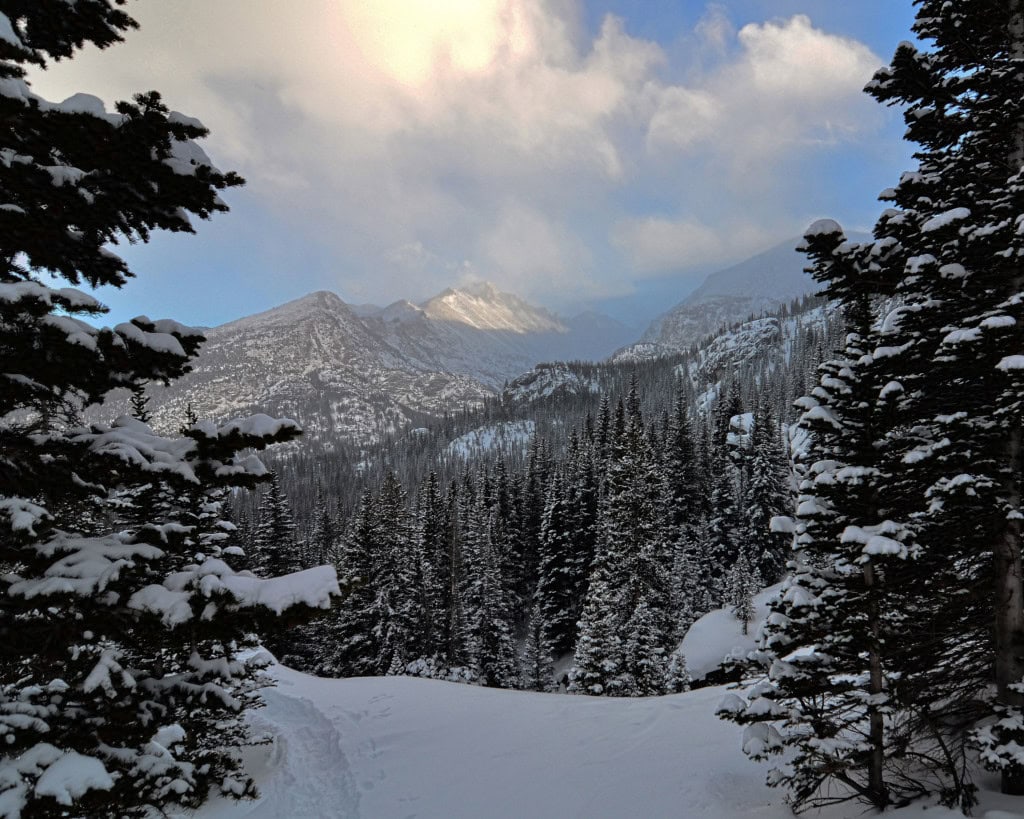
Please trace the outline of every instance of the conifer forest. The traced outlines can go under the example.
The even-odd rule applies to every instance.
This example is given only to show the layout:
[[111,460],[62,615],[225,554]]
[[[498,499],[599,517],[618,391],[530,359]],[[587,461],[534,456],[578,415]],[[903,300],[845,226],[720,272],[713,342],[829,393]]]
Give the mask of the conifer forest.
[[[54,103],[36,91],[35,78],[93,52],[116,64],[118,45],[136,35],[135,0],[0,0],[0,817],[480,816],[860,816],[1024,815],[1024,0],[913,0],[913,27],[863,91],[901,116],[912,164],[883,191],[870,234],[819,217],[793,243],[814,286],[711,325],[709,314],[670,312],[640,342],[585,360],[540,360],[541,341],[571,334],[560,318],[487,285],[450,290],[424,304],[352,305],[322,293],[228,325],[234,335],[165,318],[107,321],[111,292],[147,292],[146,252],[173,234],[199,236],[239,216],[233,197],[261,183],[218,168],[206,151],[212,132],[153,90],[107,105],[85,92]],[[416,725],[437,708],[471,775],[424,773],[441,739]],[[299,372],[266,399],[238,374],[274,365]],[[486,751],[457,732],[462,709],[493,729]],[[329,372],[313,354],[343,343],[365,348]],[[312,326],[286,354],[270,340]],[[541,733],[505,748],[519,723]],[[654,757],[671,763],[670,775],[651,774]]]

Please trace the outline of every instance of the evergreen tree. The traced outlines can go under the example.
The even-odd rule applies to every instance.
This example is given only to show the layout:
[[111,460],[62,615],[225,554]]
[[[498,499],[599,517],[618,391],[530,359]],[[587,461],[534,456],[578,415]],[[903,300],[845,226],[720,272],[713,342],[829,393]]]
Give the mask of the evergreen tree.
[[667,511],[668,521],[677,539],[681,539],[687,534],[683,529],[697,526],[707,502],[707,488],[700,470],[693,439],[684,384],[681,380],[677,385],[674,405],[666,427],[663,460],[669,507]]
[[637,691],[664,691],[665,648],[675,630],[672,615],[668,608],[671,595],[670,571],[672,555],[658,513],[663,507],[664,483],[645,433],[634,381],[626,404],[619,403],[614,427],[616,431],[609,456],[600,516],[600,540],[587,594],[571,678],[570,690],[582,693],[627,696]]
[[329,639],[325,641],[321,650],[321,662],[325,669],[344,676],[366,676],[378,673],[378,663],[380,652],[373,609],[375,598],[374,555],[380,548],[381,538],[374,500],[371,491],[365,490],[349,531],[344,539],[338,573],[342,599],[329,621]]
[[[136,23],[109,0],[81,0],[75,3],[17,3],[4,6],[0,82],[0,179],[4,205],[0,212],[0,511],[0,800],[9,816],[147,815],[199,806],[211,788],[238,796],[254,792],[236,749],[248,736],[242,709],[258,703],[258,664],[237,658],[248,633],[266,628],[284,608],[325,606],[338,587],[330,569],[265,581],[230,569],[217,538],[219,493],[233,486],[253,487],[264,478],[263,464],[242,452],[296,437],[296,425],[263,417],[197,425],[178,438],[158,436],[141,420],[124,416],[112,424],[80,425],[79,413],[119,389],[168,382],[186,372],[203,339],[202,332],[170,320],[135,319],[110,329],[80,319],[101,317],[106,308],[76,285],[123,287],[133,273],[106,245],[147,240],[153,231],[191,232],[190,215],[204,218],[227,209],[218,193],[242,180],[216,170],[195,142],[207,133],[195,120],[168,112],[155,91],[118,104],[113,114],[85,94],[55,105],[34,94],[24,79],[26,66],[71,57],[83,45],[109,46]],[[108,498],[139,498],[134,519],[122,528]],[[64,795],[42,784],[47,776],[67,786]],[[139,492],[147,486],[155,489],[152,506]]]
[[733,613],[742,623],[742,633],[747,635],[749,626],[754,616],[753,598],[763,585],[763,580],[756,566],[751,564],[745,551],[741,551],[739,558],[730,571],[728,577],[728,594],[727,601]]
[[738,379],[734,378],[729,383],[727,391],[724,384],[715,407],[712,444],[717,452],[722,453],[727,452],[727,443],[732,425],[732,419],[744,412]]
[[707,584],[713,603],[720,604],[727,598],[726,578],[738,559],[741,545],[744,541],[745,528],[739,505],[736,470],[731,461],[723,456],[715,460],[710,499],[711,515],[701,533],[702,543],[702,561],[707,567],[708,580]]
[[586,566],[579,550],[578,534],[572,527],[574,509],[561,475],[556,472],[549,485],[541,532],[540,575],[535,596],[535,603],[543,624],[544,636],[557,656],[571,651],[576,635],[576,626],[582,602],[581,586],[585,581]]
[[340,535],[337,522],[325,497],[322,486],[318,486],[315,499],[313,524],[309,539],[308,553],[304,562],[310,565],[335,564],[337,560],[339,547]]
[[687,668],[685,656],[681,649],[678,649],[670,655],[666,676],[666,685],[669,693],[681,693],[690,690],[691,678]]
[[772,518],[783,515],[787,508],[790,496],[787,485],[786,460],[770,406],[766,401],[762,401],[755,416],[751,444],[750,472],[745,503],[748,525],[745,548],[752,567],[767,584],[774,584],[782,577],[785,567],[788,542],[784,534],[772,533],[770,525]]
[[146,393],[144,385],[140,384],[132,389],[130,399],[131,415],[138,420],[147,424],[152,420],[152,416],[148,409],[149,397]]
[[500,523],[494,511],[487,508],[486,497],[481,493],[475,501],[467,520],[463,543],[464,548],[465,576],[463,594],[469,659],[481,683],[493,687],[513,687],[519,678],[511,621],[512,617],[501,576],[499,558],[495,544],[500,538]]
[[425,619],[423,626],[425,649],[432,649],[433,654],[443,656],[448,662],[452,638],[451,629],[453,601],[457,594],[457,584],[453,578],[453,534],[447,508],[435,474],[432,470],[421,486],[417,495],[415,514],[416,535],[423,568]]
[[922,584],[915,532],[890,518],[886,488],[892,484],[889,456],[881,442],[888,412],[877,396],[895,390],[878,360],[865,352],[878,344],[871,303],[883,284],[874,274],[886,245],[848,243],[836,223],[824,220],[811,226],[805,246],[815,263],[814,273],[845,306],[849,331],[842,357],[822,364],[818,388],[800,402],[805,410],[799,425],[810,432],[794,530],[800,550],[783,594],[774,602],[758,651],[751,655],[748,666],[759,682],[749,690],[750,704],[733,698],[723,708],[729,717],[748,724],[744,748],[758,758],[789,748],[796,753],[769,780],[788,787],[795,809],[857,798],[879,807],[927,792],[936,780],[945,800],[970,805],[971,791],[963,777],[963,754],[940,733],[943,695],[951,693],[947,683],[933,676],[920,677],[907,651],[906,633],[915,633],[920,611],[935,607],[926,581]]
[[260,504],[252,548],[254,567],[265,576],[273,576],[297,570],[301,567],[301,558],[296,538],[296,526],[290,503],[282,489],[277,474],[272,472]]
[[553,667],[552,646],[546,635],[547,631],[540,608],[535,604],[532,610],[526,633],[526,642],[523,658],[521,687],[526,690],[549,692],[556,690]]
[[379,652],[376,664],[379,673],[400,673],[409,662],[420,657],[426,650],[421,636],[426,614],[420,559],[406,505],[405,493],[394,473],[389,471],[386,475],[375,508],[377,539],[373,556],[373,600],[370,611],[374,637]]
[[1001,772],[1004,793],[1024,794],[1024,768],[1016,752],[1024,740],[1024,572],[1021,567],[1021,463],[1024,326],[1020,295],[1022,238],[1016,227],[1022,204],[1021,168],[1024,161],[1024,120],[1021,115],[1022,77],[1017,67],[1024,53],[1024,18],[1018,1],[946,4],[922,1],[913,29],[928,50],[921,53],[907,43],[898,48],[891,65],[877,73],[867,90],[881,103],[904,106],[908,139],[918,144],[918,168],[884,196],[894,205],[876,224],[876,236],[894,247],[883,269],[899,275],[900,309],[887,323],[887,364],[900,392],[889,397],[898,418],[886,438],[903,468],[894,473],[893,493],[904,502],[903,522],[914,527],[931,606],[923,609],[920,626],[934,628],[934,638],[904,660],[916,691],[961,721],[969,719],[980,688],[994,681],[996,725],[981,732],[983,760]]
[[[945,760],[944,800],[969,805],[972,787],[963,769],[963,727],[978,716],[974,710],[987,683],[995,683],[994,722],[978,732],[984,761],[1001,772],[1004,792],[1024,794],[1024,767],[1016,754],[1024,737],[1024,577],[1021,562],[1022,322],[1019,215],[1022,211],[1024,147],[1020,61],[1024,55],[1024,11],[1018,1],[949,3],[921,0],[913,30],[928,51],[902,43],[889,66],[879,71],[866,89],[881,103],[904,106],[908,139],[918,144],[916,168],[882,196],[894,205],[878,220],[868,273],[875,281],[893,282],[899,305],[879,322],[880,344],[859,351],[877,367],[876,393],[866,399],[891,415],[874,442],[885,455],[888,474],[860,473],[860,481],[878,485],[873,526],[848,526],[841,540],[860,552],[854,561],[861,569],[862,599],[851,598],[846,584],[826,575],[817,579],[823,595],[841,589],[829,606],[852,616],[867,612],[870,693],[866,798],[883,805],[895,786],[881,778],[886,756],[886,687],[895,696],[912,733],[903,747],[919,748],[923,737],[942,732],[935,740]],[[833,507],[834,515],[861,517],[863,492],[853,506],[844,500]],[[929,637],[919,645],[888,638],[897,628]],[[899,587],[902,623],[891,613],[888,589]],[[892,554],[914,569],[905,573]]]

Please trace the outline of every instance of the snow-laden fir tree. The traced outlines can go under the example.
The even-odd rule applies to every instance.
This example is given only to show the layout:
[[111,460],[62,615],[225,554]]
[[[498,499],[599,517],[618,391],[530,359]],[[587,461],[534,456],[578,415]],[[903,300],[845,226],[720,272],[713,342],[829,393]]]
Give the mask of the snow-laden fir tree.
[[338,567],[338,574],[342,595],[340,603],[335,606],[324,627],[325,632],[319,653],[320,663],[325,672],[345,676],[366,676],[378,673],[379,646],[376,636],[372,608],[375,598],[374,575],[374,554],[380,548],[381,538],[373,494],[367,489],[361,497],[357,511],[343,540]]
[[580,624],[580,632],[570,677],[570,692],[622,696],[665,691],[666,648],[676,630],[669,607],[671,597],[670,570],[673,556],[659,512],[663,509],[665,488],[663,478],[645,432],[634,381],[626,401],[617,407],[600,508],[599,527],[600,536]]
[[322,486],[318,485],[316,491],[312,525],[309,538],[306,558],[304,562],[310,565],[333,564],[337,562],[338,553],[341,535],[337,520],[326,497]]
[[422,564],[406,503],[405,493],[395,474],[389,470],[385,476],[376,504],[377,530],[378,537],[372,557],[373,562],[372,585],[373,598],[369,613],[378,654],[376,665],[379,673],[400,673],[408,663],[420,657],[425,651],[422,638],[426,617],[424,586],[422,580]]
[[554,674],[552,645],[546,634],[544,619],[539,606],[535,602],[527,626],[522,663],[521,687],[525,690],[544,692],[550,692],[556,689]]
[[[338,587],[332,570],[323,567],[290,578],[264,580],[233,570],[216,536],[222,492],[229,486],[253,486],[267,476],[262,462],[243,452],[298,435],[296,424],[260,416],[219,425],[199,420],[178,437],[158,436],[144,421],[124,416],[109,424],[81,425],[80,411],[118,389],[169,381],[186,372],[204,337],[175,321],[140,318],[106,329],[82,320],[102,316],[106,308],[75,285],[122,287],[133,273],[107,246],[120,240],[145,241],[155,229],[191,233],[190,219],[227,210],[218,193],[242,180],[218,171],[195,142],[207,133],[196,120],[167,110],[156,93],[143,94],[108,113],[98,99],[82,94],[54,104],[34,94],[24,78],[26,66],[69,57],[88,42],[101,48],[117,41],[135,22],[109,0],[6,4],[0,14],[0,322],[0,637],[0,812],[7,816],[149,815],[175,806],[195,807],[213,789],[239,796],[253,791],[234,746],[247,740],[242,710],[257,701],[258,670],[236,655],[248,635],[293,606],[325,606]],[[142,486],[152,487],[160,505],[139,503],[123,527],[109,499],[134,497]]]
[[804,241],[816,278],[827,284],[827,294],[843,303],[849,330],[842,356],[822,364],[818,386],[800,402],[804,410],[799,426],[808,432],[800,457],[804,464],[794,527],[776,525],[795,532],[797,551],[783,593],[774,601],[757,650],[749,656],[747,700],[731,695],[721,709],[725,715],[747,725],[743,749],[757,759],[787,750],[787,760],[770,774],[769,783],[787,787],[795,810],[857,798],[879,808],[938,789],[946,801],[969,805],[973,796],[964,775],[963,743],[950,742],[943,716],[949,686],[932,676],[923,688],[907,649],[921,639],[917,628],[935,608],[914,531],[894,518],[892,460],[883,440],[892,418],[884,398],[901,390],[889,377],[872,308],[888,286],[883,267],[893,243],[850,244],[837,224],[826,220],[813,224]]
[[556,657],[569,652],[575,643],[580,610],[589,562],[585,544],[581,544],[581,533],[576,524],[580,508],[570,495],[561,474],[556,472],[549,483],[547,500],[541,530],[539,577],[534,600],[545,637]]
[[790,497],[787,470],[787,459],[782,447],[781,437],[769,403],[762,400],[755,415],[750,447],[749,474],[746,484],[746,497],[745,510],[747,521],[745,551],[758,575],[768,585],[776,583],[784,573],[788,543],[785,536],[771,531],[770,520],[785,513]]
[[423,626],[424,644],[435,655],[448,662],[452,653],[452,617],[453,599],[458,595],[458,585],[454,570],[456,562],[453,558],[454,537],[444,498],[435,473],[431,471],[418,490],[413,514],[417,547],[422,563],[422,570],[425,619]]
[[894,243],[901,307],[890,320],[889,365],[902,392],[892,397],[900,421],[889,437],[903,464],[895,490],[911,505],[935,604],[936,637],[928,651],[912,657],[916,675],[924,681],[949,681],[957,687],[946,695],[962,705],[967,720],[981,684],[994,682],[997,724],[981,733],[983,760],[1001,772],[1004,792],[1024,794],[1024,766],[1017,750],[1024,741],[1024,573],[1021,563],[1021,462],[1024,331],[1021,214],[1024,210],[1021,170],[1024,163],[1024,73],[1024,9],[1019,1],[950,3],[921,2],[913,29],[927,50],[902,43],[890,66],[878,72],[867,90],[882,103],[904,107],[908,139],[916,143],[918,167],[883,196],[895,206],[880,218],[875,234]]
[[277,474],[272,473],[264,491],[257,514],[257,521],[252,546],[252,560],[254,568],[264,576],[274,576],[300,569],[302,563],[296,537],[296,526],[290,501],[282,489]]
[[[893,557],[911,556],[915,571],[899,589],[904,634],[928,635],[927,641],[876,640],[868,656],[881,664],[876,702],[886,703],[887,689],[899,697],[900,714],[914,721],[905,748],[918,752],[923,736],[945,732],[938,754],[953,761],[946,768],[945,799],[969,803],[971,787],[960,763],[964,731],[976,718],[988,684],[994,689],[995,706],[976,734],[984,762],[1001,771],[1003,791],[1024,794],[1024,765],[1018,755],[1024,736],[1024,572],[1021,567],[1021,457],[1024,350],[1020,215],[1024,210],[1021,173],[1024,162],[1024,71],[1024,8],[1018,0],[955,3],[922,0],[913,29],[927,50],[901,43],[890,65],[878,72],[866,90],[883,103],[902,106],[918,165],[881,197],[893,205],[877,222],[873,276],[894,284],[898,305],[877,324],[883,337],[862,352],[884,371],[874,400],[891,415],[877,441],[890,466],[874,527],[847,527],[846,541],[877,562],[883,536]],[[873,715],[872,736],[872,802],[893,789],[875,773],[898,756],[884,752],[886,715]],[[875,572],[871,589],[886,618],[884,593],[900,570],[895,562],[885,575]],[[929,759],[927,767],[942,769],[941,759]]]
[[514,687],[519,677],[512,623],[513,616],[501,571],[500,558],[496,545],[502,541],[501,522],[495,509],[489,507],[486,496],[480,492],[476,498],[467,500],[471,505],[465,517],[466,525],[462,533],[464,569],[462,604],[465,613],[467,654],[471,666],[482,684],[493,687]]

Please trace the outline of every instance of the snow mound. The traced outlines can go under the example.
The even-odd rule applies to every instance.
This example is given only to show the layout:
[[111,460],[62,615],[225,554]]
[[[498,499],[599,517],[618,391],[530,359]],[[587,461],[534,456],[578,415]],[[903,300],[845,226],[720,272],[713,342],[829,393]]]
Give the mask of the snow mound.
[[688,670],[693,680],[700,680],[719,667],[725,657],[744,654],[755,647],[755,637],[768,612],[768,603],[781,586],[775,585],[762,590],[754,599],[754,617],[748,626],[747,634],[743,634],[742,623],[728,608],[713,610],[694,622],[682,640],[681,648],[686,658]]

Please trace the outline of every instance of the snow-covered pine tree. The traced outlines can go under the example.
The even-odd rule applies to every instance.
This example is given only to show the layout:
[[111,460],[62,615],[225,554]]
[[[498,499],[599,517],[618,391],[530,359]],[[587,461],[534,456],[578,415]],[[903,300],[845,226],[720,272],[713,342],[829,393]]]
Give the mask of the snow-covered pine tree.
[[[920,552],[911,529],[892,519],[891,459],[882,442],[891,422],[883,397],[899,390],[886,371],[886,356],[877,353],[880,332],[874,321],[873,303],[891,287],[882,271],[892,242],[849,243],[836,223],[826,220],[811,225],[804,247],[813,260],[815,277],[827,284],[827,294],[843,303],[849,330],[842,356],[821,365],[819,385],[799,403],[805,411],[799,425],[809,433],[801,460],[808,465],[800,486],[795,526],[797,553],[783,592],[774,602],[758,648],[747,661],[749,702],[730,696],[721,709],[727,717],[748,725],[743,748],[757,759],[789,749],[791,757],[770,775],[769,783],[786,786],[795,809],[858,798],[879,808],[937,789],[946,801],[969,805],[972,791],[963,777],[963,757],[936,731],[941,722],[940,697],[923,703],[919,682],[908,688],[907,633],[917,633],[918,611],[935,605],[918,563]],[[921,709],[935,720],[915,720]]]
[[376,504],[378,540],[373,555],[373,601],[370,607],[370,617],[379,654],[376,664],[379,673],[401,673],[410,662],[421,657],[425,650],[422,630],[426,620],[424,586],[422,580],[422,564],[406,504],[405,492],[394,473],[387,471]]
[[669,608],[672,553],[659,512],[664,509],[664,481],[646,435],[634,380],[625,403],[620,402],[616,411],[599,514],[600,538],[589,583],[570,680],[571,692],[627,697],[637,691],[664,693],[665,650],[676,628]]
[[720,388],[714,411],[712,430],[712,445],[716,453],[724,454],[727,450],[728,438],[732,428],[732,419],[742,414],[744,410],[740,388],[739,379],[734,377],[729,381],[728,386],[724,385]]
[[544,692],[550,692],[556,689],[554,677],[552,644],[546,636],[545,622],[539,607],[535,602],[527,626],[522,665],[521,687],[525,690]]
[[666,426],[664,451],[662,455],[669,505],[666,513],[676,540],[682,540],[688,533],[692,537],[695,528],[703,516],[707,502],[707,486],[701,471],[692,434],[685,384],[681,381],[677,384],[674,405]]
[[[171,380],[186,372],[203,339],[202,333],[170,320],[137,319],[102,329],[81,319],[101,316],[106,308],[75,284],[123,286],[132,275],[125,261],[105,247],[120,240],[146,241],[154,230],[192,232],[190,219],[228,210],[218,193],[242,180],[216,170],[195,141],[207,133],[196,120],[169,111],[154,92],[107,112],[99,100],[82,94],[54,104],[34,94],[25,80],[24,67],[70,57],[83,45],[109,46],[136,23],[109,0],[81,0],[75,3],[7,3],[0,13],[0,244],[0,580],[0,803],[6,816],[150,815],[175,805],[195,807],[213,787],[235,796],[252,792],[234,747],[247,737],[241,710],[255,701],[259,671],[235,656],[246,635],[293,606],[324,607],[338,590],[333,571],[325,567],[284,579],[260,579],[230,569],[215,538],[202,541],[196,521],[216,529],[216,493],[231,486],[254,486],[267,472],[255,456],[238,453],[295,437],[297,425],[258,416],[221,425],[200,421],[178,438],[160,437],[142,421],[125,416],[111,424],[81,425],[78,413],[118,389]],[[115,530],[99,515],[110,497],[132,494],[145,484],[163,487],[161,506]],[[215,498],[187,509],[177,501],[204,498]]]
[[959,702],[966,720],[981,684],[995,682],[998,724],[982,732],[983,759],[1001,772],[1004,792],[1024,795],[1024,768],[1015,752],[1024,740],[1024,572],[1021,565],[1022,398],[1024,387],[1024,303],[1022,299],[1024,240],[1019,228],[1024,199],[1021,173],[1024,162],[1024,74],[1018,69],[1024,56],[1024,8],[1019,1],[949,3],[922,1],[913,28],[926,50],[902,43],[889,66],[879,71],[867,89],[879,102],[904,107],[908,140],[917,143],[918,166],[882,197],[895,205],[880,218],[875,234],[894,243],[893,263],[903,275],[898,292],[903,305],[889,321],[888,364],[901,391],[891,399],[899,418],[890,443],[903,462],[896,490],[914,514],[934,610],[924,623],[937,629],[927,648],[908,658],[921,692],[940,682],[948,708]]
[[727,576],[727,602],[733,613],[742,624],[741,628],[742,634],[747,634],[751,622],[754,616],[753,598],[763,585],[763,581],[756,565],[752,564],[748,557],[746,550],[741,550],[737,561],[731,568]]
[[578,622],[586,592],[587,581],[597,544],[600,486],[593,445],[588,439],[579,437],[574,431],[570,438],[565,460],[565,489],[568,502],[568,519],[566,524],[573,535],[573,564],[570,568],[573,590],[570,596],[574,619]]
[[336,564],[340,545],[340,533],[337,520],[325,495],[322,485],[318,485],[316,490],[312,525],[308,545],[308,553],[305,561],[311,565]]
[[748,529],[745,540],[745,551],[762,580],[769,585],[777,582],[784,573],[788,543],[785,535],[771,531],[770,522],[772,518],[784,514],[790,501],[786,456],[783,450],[778,426],[775,422],[769,402],[762,400],[755,415],[751,440],[750,473],[748,478],[745,504]]
[[494,543],[500,542],[500,523],[494,510],[488,507],[486,496],[481,491],[471,502],[462,536],[464,571],[462,598],[465,615],[467,650],[470,663],[481,683],[493,687],[514,687],[519,678],[515,645],[511,621],[513,614],[510,610],[500,567],[500,558]]
[[700,533],[702,540],[700,561],[705,568],[705,583],[713,604],[720,605],[728,598],[727,580],[730,570],[737,560],[744,540],[745,528],[738,497],[738,479],[734,463],[721,452],[712,461],[713,474],[711,478],[710,515]]
[[423,625],[424,646],[432,654],[448,662],[448,648],[451,643],[450,625],[453,597],[457,595],[457,585],[453,581],[452,539],[453,535],[444,497],[440,489],[435,472],[431,471],[421,485],[417,493],[414,514],[415,535],[422,564],[425,621]]
[[570,497],[560,472],[556,472],[549,483],[547,501],[543,517],[541,532],[539,577],[535,597],[535,604],[545,637],[555,655],[559,656],[570,651],[575,643],[578,619],[582,602],[581,588],[586,582],[586,556],[579,554],[579,534],[573,526],[575,507]]
[[321,641],[320,664],[326,671],[343,676],[365,676],[377,673],[377,662],[380,655],[371,608],[375,599],[374,556],[381,544],[378,519],[372,493],[367,489],[362,495],[357,511],[343,540],[338,574],[342,595],[342,601],[335,606],[325,628],[325,639]]
[[296,539],[296,526],[290,502],[282,488],[277,473],[272,473],[266,487],[258,509],[257,522],[251,549],[254,569],[264,576],[274,576],[299,569],[302,563]]

